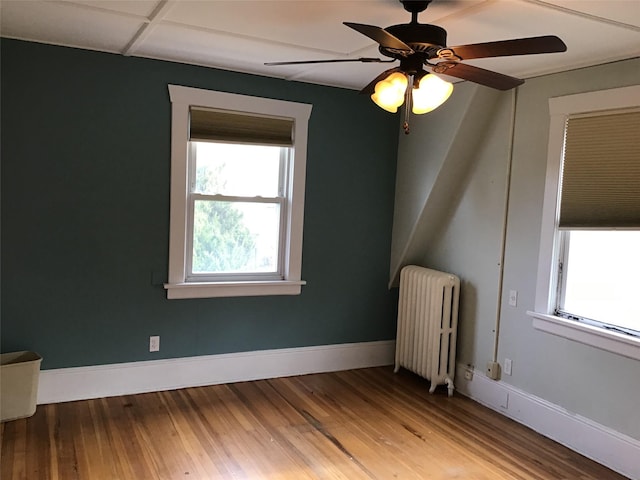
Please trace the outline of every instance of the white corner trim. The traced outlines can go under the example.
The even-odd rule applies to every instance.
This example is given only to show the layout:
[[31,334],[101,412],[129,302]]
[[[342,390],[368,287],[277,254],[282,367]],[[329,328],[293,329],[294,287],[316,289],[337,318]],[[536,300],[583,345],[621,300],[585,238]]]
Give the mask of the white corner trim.
[[394,363],[395,340],[381,341],[256,351],[104,365],[44,370],[40,371],[37,404],[44,404],[142,393],[235,382],[389,365]]
[[482,371],[474,371],[472,380],[466,380],[464,374],[470,368],[458,363],[456,375],[457,391],[563,445],[615,471],[632,479],[640,480],[640,441],[609,428],[585,417],[572,413],[561,407],[501,381],[490,380]]

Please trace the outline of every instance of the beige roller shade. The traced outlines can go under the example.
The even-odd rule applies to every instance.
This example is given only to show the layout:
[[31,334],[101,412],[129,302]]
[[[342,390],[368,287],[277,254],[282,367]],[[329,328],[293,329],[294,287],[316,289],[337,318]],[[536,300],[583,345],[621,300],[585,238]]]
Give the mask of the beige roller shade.
[[232,112],[192,108],[190,114],[190,140],[201,141],[221,141],[235,143],[243,143],[280,146],[293,146],[293,120],[285,118],[264,117]]
[[560,217],[560,228],[640,228],[640,110],[636,111],[625,111],[600,115],[569,118],[566,129],[564,161],[562,179]]

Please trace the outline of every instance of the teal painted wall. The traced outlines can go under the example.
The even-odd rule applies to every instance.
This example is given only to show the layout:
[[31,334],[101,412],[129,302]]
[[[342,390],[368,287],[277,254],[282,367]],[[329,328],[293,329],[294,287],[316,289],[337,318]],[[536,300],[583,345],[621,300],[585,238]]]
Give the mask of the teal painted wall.
[[[392,339],[395,335],[396,292],[387,289],[399,119],[383,112],[357,92],[174,63],[128,57],[3,39],[1,45],[2,248],[1,351],[32,350],[42,354],[44,369],[268,349]],[[167,83],[313,104],[309,133],[302,278],[308,282],[300,296],[254,297],[168,301],[162,283],[167,279],[170,155],[170,106]],[[148,336],[161,335],[161,352],[148,353]]]

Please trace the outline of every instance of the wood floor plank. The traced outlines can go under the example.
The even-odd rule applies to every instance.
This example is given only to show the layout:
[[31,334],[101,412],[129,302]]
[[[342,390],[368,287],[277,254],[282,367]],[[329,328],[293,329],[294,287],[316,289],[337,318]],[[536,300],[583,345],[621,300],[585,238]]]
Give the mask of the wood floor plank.
[[423,479],[436,480],[624,480],[620,475],[458,394],[449,399],[445,389],[428,394],[429,382],[405,371],[394,374],[389,367],[375,368],[179,390],[39,406],[34,416],[0,425],[1,480],[138,480],[210,479],[231,480],[311,480],[318,479],[355,480]]

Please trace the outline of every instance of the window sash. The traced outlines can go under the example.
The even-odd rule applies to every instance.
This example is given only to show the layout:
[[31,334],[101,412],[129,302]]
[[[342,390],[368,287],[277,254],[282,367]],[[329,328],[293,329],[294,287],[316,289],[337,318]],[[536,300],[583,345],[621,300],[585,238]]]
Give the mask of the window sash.
[[[187,281],[203,282],[212,281],[216,282],[225,281],[247,281],[284,280],[284,263],[288,213],[287,208],[288,204],[287,199],[288,193],[287,189],[288,181],[287,175],[291,158],[290,148],[281,147],[279,167],[279,181],[278,190],[280,195],[276,197],[246,196],[234,196],[218,194],[210,195],[194,192],[196,181],[196,146],[193,142],[189,142],[188,164],[189,178],[189,190],[187,202],[187,222],[186,269],[185,276]],[[235,203],[252,203],[275,204],[279,205],[278,249],[276,264],[276,270],[271,272],[244,272],[240,273],[224,272],[217,272],[198,273],[193,271],[194,238],[195,222],[195,207],[196,201],[205,201]]]
[[568,259],[570,244],[570,233],[567,231],[558,231],[557,233],[559,241],[558,244],[559,251],[558,256],[558,261],[556,275],[557,273],[557,287],[555,297],[556,301],[554,314],[562,311],[562,307],[565,303],[565,296],[567,288],[567,280],[566,269],[568,266]]
[[585,316],[565,308],[566,302],[567,282],[570,267],[569,256],[571,245],[571,230],[558,231],[559,239],[559,257],[557,269],[557,291],[555,296],[556,300],[554,315],[570,320],[605,329],[609,331],[640,337],[640,331],[614,323]]
[[[187,281],[203,282],[212,281],[218,282],[223,281],[251,281],[284,280],[284,244],[286,233],[286,198],[280,197],[269,198],[259,197],[227,197],[219,195],[213,196],[195,194],[190,197],[188,207],[189,211],[188,216],[189,225],[187,245]],[[257,271],[241,272],[207,272],[199,273],[193,271],[195,203],[202,200],[214,202],[239,203],[279,204],[278,251],[275,270],[264,272]]]

